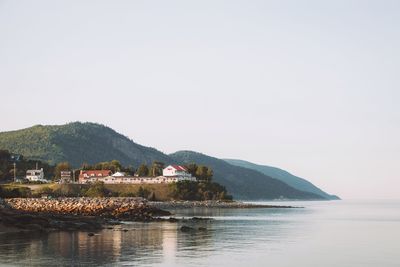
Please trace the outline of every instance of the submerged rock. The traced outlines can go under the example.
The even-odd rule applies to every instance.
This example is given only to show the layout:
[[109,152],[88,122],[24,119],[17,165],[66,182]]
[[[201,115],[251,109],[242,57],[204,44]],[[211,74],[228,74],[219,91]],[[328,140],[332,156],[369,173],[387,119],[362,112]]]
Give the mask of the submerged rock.
[[179,229],[183,232],[191,232],[195,230],[194,228],[187,226],[183,226]]

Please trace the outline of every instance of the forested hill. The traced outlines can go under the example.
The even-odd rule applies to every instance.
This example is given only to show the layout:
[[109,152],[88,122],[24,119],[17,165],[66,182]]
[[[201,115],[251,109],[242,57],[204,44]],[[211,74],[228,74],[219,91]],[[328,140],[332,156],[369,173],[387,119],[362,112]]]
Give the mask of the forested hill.
[[214,180],[219,183],[225,186],[230,193],[233,194],[236,199],[250,199],[254,200],[287,198],[285,199],[314,199],[316,200],[325,198],[319,195],[313,193],[297,190],[283,182],[265,175],[257,171],[229,164],[223,160],[212,157],[199,153],[191,151],[180,151],[169,155],[175,160],[186,164],[196,162],[194,163],[210,166],[214,172]]
[[91,164],[103,161],[118,160],[124,165],[132,165],[137,166],[143,163],[151,163],[155,160],[165,162],[172,163],[170,157],[155,149],[137,144],[128,138],[118,133],[112,129],[103,125],[92,123],[87,123],[75,122],[70,124],[46,126],[38,125],[25,129],[0,133],[0,149],[6,149],[15,153],[19,153],[30,159],[38,159],[53,164],[64,161],[70,162],[73,166],[78,167],[85,162]]
[[223,159],[227,162],[232,165],[238,166],[258,171],[266,175],[283,182],[294,188],[302,191],[314,193],[322,196],[328,199],[335,200],[339,199],[337,196],[328,194],[310,182],[304,179],[294,175],[284,170],[274,167],[264,165],[260,165],[252,163],[247,161],[234,159]]
[[79,167],[84,163],[93,164],[106,161],[117,160],[124,166],[132,166],[136,168],[141,164],[152,164],[155,160],[167,164],[182,163],[180,164],[193,163],[209,166],[214,170],[214,180],[227,188],[229,193],[233,195],[235,199],[248,199],[255,200],[285,198],[290,199],[326,199],[325,197],[314,193],[296,189],[281,181],[255,170],[232,165],[222,160],[198,153],[189,151],[182,151],[167,155],[153,148],[140,145],[110,128],[100,124],[75,122],[63,125],[44,126],[40,125],[20,130],[0,133],[0,150],[7,150],[13,153],[23,154],[25,158],[32,160],[39,160],[53,165],[60,162],[67,161],[74,167]]

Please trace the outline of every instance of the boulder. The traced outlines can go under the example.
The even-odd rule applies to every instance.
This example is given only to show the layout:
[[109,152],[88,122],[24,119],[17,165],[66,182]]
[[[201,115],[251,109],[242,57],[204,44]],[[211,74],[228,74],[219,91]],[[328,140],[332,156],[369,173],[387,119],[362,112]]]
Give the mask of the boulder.
[[194,228],[187,226],[183,226],[179,229],[183,232],[191,232],[195,230]]

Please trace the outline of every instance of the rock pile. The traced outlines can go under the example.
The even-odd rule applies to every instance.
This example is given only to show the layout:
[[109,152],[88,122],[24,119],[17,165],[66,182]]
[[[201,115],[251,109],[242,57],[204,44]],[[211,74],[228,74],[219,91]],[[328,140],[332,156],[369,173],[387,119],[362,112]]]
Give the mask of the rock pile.
[[27,212],[72,215],[89,216],[93,216],[123,220],[142,221],[150,221],[154,219],[154,216],[159,216],[168,215],[171,213],[163,211],[156,207],[148,205],[147,201],[141,198],[63,198],[53,199],[31,198],[15,198],[11,199],[6,199],[5,202],[11,209]]

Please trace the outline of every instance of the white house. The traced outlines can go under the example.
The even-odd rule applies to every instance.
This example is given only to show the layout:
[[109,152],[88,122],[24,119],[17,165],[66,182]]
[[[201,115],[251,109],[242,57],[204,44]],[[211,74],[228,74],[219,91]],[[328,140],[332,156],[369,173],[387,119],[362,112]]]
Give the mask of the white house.
[[196,178],[191,175],[186,168],[186,167],[179,165],[170,165],[163,169],[163,177],[167,178],[168,180],[172,180],[175,182],[184,180],[195,181],[196,181]]
[[48,182],[44,177],[44,172],[42,167],[40,170],[27,170],[26,175],[26,179],[33,182]]
[[124,172],[117,172],[113,174],[110,176],[117,177],[125,177],[126,175],[126,173]]

